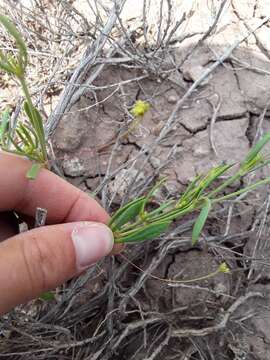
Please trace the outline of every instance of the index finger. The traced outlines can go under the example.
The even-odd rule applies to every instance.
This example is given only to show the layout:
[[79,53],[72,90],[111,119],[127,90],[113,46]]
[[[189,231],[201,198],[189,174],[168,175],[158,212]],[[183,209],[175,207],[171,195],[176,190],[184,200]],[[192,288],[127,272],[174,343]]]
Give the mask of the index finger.
[[107,212],[99,205],[97,201],[80,190],[46,169],[42,169],[35,180],[30,180],[26,178],[26,174],[31,166],[31,162],[16,156],[4,153],[0,153],[0,169],[1,173],[0,178],[0,211],[13,210],[23,213],[27,215],[34,216],[37,206],[46,209],[48,213],[48,223],[56,223],[80,221],[94,221],[107,223],[109,219]]

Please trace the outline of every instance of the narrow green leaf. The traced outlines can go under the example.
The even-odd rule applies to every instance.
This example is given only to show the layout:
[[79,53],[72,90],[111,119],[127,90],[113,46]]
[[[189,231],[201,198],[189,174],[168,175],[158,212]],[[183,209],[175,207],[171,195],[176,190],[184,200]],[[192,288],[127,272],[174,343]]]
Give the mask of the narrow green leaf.
[[[36,108],[31,106],[26,100],[24,103],[24,109],[34,130],[36,133],[37,138],[43,154],[46,154],[46,142],[43,124],[42,118],[39,112]],[[45,157],[45,156],[46,155],[42,156]]]
[[15,148],[17,152],[21,154],[22,155],[24,155],[24,151],[16,142],[11,136],[9,132],[7,135],[7,136],[9,140]]
[[224,164],[226,165],[222,165],[218,166],[211,170],[210,171],[203,183],[203,189],[206,189],[211,183],[217,179],[231,168],[236,164]]
[[31,167],[27,172],[26,177],[31,180],[37,179],[36,178],[39,172],[42,167],[42,165],[38,163],[34,163],[34,165],[33,163]]
[[197,175],[190,183],[186,189],[184,193],[180,198],[176,206],[180,206],[180,204],[188,200],[192,192],[196,187],[197,183],[202,177],[202,175]]
[[35,144],[33,140],[31,135],[32,133],[28,128],[21,123],[18,130],[17,131],[19,130],[24,136],[27,140],[29,144],[32,148],[35,148]]
[[7,63],[8,60],[6,56],[0,48],[0,59],[5,63]]
[[[17,130],[16,128],[16,133],[18,137],[21,141],[21,143],[19,144],[24,145],[24,147],[29,147],[30,145],[29,141],[28,140],[24,135],[19,128]],[[25,151],[25,148],[24,149]]]
[[153,187],[149,192],[145,198],[140,212],[143,217],[145,209],[145,208],[150,199],[152,198],[157,189],[161,187],[161,185],[165,182],[166,178],[164,178],[162,179],[156,183]]
[[201,210],[201,211],[194,225],[192,233],[192,245],[194,245],[196,244],[198,240],[202,230],[208,217],[211,207],[211,202],[209,199],[205,198],[205,203]]
[[[175,202],[175,200],[170,199],[162,204],[157,208],[153,210],[152,211],[147,213],[146,220],[153,217],[154,216],[159,215],[163,215],[165,214],[164,211],[165,210],[172,206]],[[174,210],[174,208],[171,208],[171,210]]]
[[168,211],[156,216],[152,219],[146,219],[150,222],[163,221],[171,221],[179,219],[179,218],[188,213],[189,213],[194,210],[196,206],[196,202],[192,202],[194,203],[188,203],[184,205],[176,207]]
[[55,296],[53,292],[49,291],[45,292],[39,296],[40,299],[46,301],[48,301],[55,300]]
[[203,178],[197,186],[198,186],[198,190],[196,192],[196,198],[198,199],[211,184],[227,171],[235,165],[236,164],[226,164],[224,165],[220,165],[210,170],[207,175]]
[[251,149],[248,153],[246,157],[242,163],[241,162],[241,166],[244,166],[254,158],[255,158],[265,145],[269,142],[270,138],[270,132],[266,134],[262,137],[262,139],[257,142]]
[[167,222],[153,223],[145,226],[140,229],[140,228],[131,231],[124,236],[120,236],[120,237],[115,239],[116,244],[117,243],[132,243],[137,242],[154,239],[162,233],[166,231],[171,222],[172,221],[165,221]]
[[260,180],[244,188],[239,190],[232,193],[230,193],[219,198],[213,199],[212,203],[216,203],[224,201],[229,200],[234,197],[236,197],[240,195],[256,189],[257,187],[268,184],[270,183],[270,177],[267,177],[267,178]]
[[37,122],[38,127],[39,125],[39,132],[42,138],[44,138],[44,142],[45,140],[45,136],[43,124],[42,118],[40,114],[40,113],[37,108],[33,108],[35,115],[35,119]]
[[1,119],[0,132],[0,141],[3,146],[5,142],[5,136],[7,129],[10,118],[10,112],[9,110],[5,110],[2,115]]
[[123,225],[135,219],[138,214],[139,214],[143,204],[145,197],[139,197],[141,198],[135,199],[136,200],[130,202],[118,210],[112,217],[109,223],[110,228],[114,231],[114,230],[118,229]]
[[12,67],[8,64],[2,61],[0,61],[0,68],[10,74],[14,74],[14,71]]
[[15,40],[17,46],[19,50],[19,61],[21,66],[23,71],[27,63],[27,50],[25,44],[21,35],[17,30],[13,23],[5,16],[4,15],[0,15],[0,22],[6,29],[9,33]]
[[26,100],[24,103],[24,109],[26,114],[29,119],[31,124],[33,127],[34,129],[35,127],[35,118],[34,120],[33,115],[30,109],[30,106]]

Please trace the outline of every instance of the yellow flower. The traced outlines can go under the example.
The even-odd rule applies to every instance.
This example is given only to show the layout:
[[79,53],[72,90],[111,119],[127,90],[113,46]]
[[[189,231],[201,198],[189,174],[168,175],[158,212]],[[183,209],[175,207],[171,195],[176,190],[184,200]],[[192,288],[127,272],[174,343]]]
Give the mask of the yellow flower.
[[150,108],[150,104],[148,102],[140,100],[137,100],[130,112],[135,117],[143,116],[149,109]]
[[230,273],[230,270],[228,266],[225,262],[224,262],[220,264],[219,269],[218,267],[219,272],[224,273]]

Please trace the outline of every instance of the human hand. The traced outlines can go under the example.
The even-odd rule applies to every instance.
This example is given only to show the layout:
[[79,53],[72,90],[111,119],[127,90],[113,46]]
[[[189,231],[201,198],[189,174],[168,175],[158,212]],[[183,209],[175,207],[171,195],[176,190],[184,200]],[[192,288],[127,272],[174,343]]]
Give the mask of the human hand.
[[8,226],[7,217],[0,222],[0,236],[8,239],[0,243],[0,314],[5,313],[16,305],[37,297],[45,291],[54,288],[74,276],[79,274],[85,269],[113,251],[119,250],[114,245],[112,232],[105,224],[109,221],[109,216],[101,206],[92,198],[54,174],[47,170],[42,169],[34,181],[26,179],[26,172],[31,166],[30,162],[16,156],[0,153],[0,215],[7,211],[14,210],[27,216],[33,217],[37,207],[45,208],[48,212],[47,221],[49,225],[31,230],[11,237],[12,229]]

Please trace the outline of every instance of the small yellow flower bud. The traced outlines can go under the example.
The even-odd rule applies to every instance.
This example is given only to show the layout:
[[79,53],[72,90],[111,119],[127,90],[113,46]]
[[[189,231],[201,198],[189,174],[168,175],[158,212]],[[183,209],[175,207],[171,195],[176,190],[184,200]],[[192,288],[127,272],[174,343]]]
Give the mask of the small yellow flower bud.
[[230,273],[230,270],[228,266],[225,262],[224,262],[220,264],[219,269],[218,267],[219,272],[224,273]]
[[141,100],[137,100],[130,112],[135,117],[143,116],[149,109],[150,108],[150,104],[147,102]]

